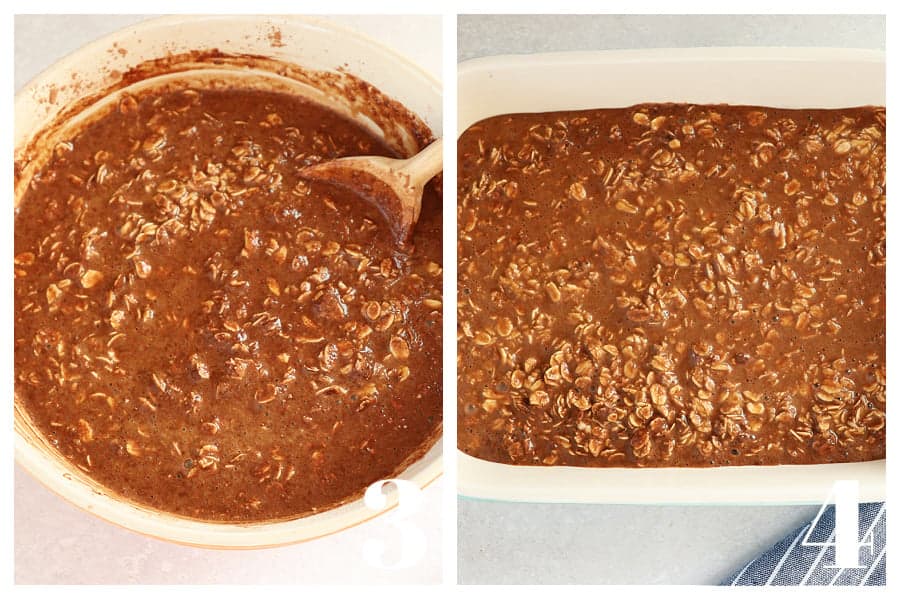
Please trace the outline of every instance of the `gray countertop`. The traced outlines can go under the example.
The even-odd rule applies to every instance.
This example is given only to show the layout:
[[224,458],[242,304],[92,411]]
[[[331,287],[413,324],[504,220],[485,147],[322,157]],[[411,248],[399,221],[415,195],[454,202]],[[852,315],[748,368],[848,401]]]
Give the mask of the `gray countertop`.
[[792,15],[738,16],[720,15],[460,15],[458,19],[457,54],[459,61],[491,55],[587,50],[727,46],[807,46],[885,49],[885,19],[881,16],[829,15],[796,16]]
[[526,504],[460,499],[458,511],[458,567],[460,583],[609,584],[716,584],[733,574],[796,528],[815,517],[818,506],[685,506]]
[[[743,566],[817,513],[817,506],[658,506],[517,504],[460,498],[458,508],[458,567],[460,583],[500,583],[717,584]],[[773,16],[463,15],[458,17],[458,61],[489,55],[583,50],[715,46],[822,46],[884,49],[886,21],[880,16]]]

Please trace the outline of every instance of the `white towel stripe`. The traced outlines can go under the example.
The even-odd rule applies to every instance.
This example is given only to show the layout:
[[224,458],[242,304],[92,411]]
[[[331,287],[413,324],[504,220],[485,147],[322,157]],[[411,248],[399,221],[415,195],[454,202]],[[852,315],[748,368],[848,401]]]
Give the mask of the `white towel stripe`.
[[808,581],[811,576],[824,556],[831,542],[834,537],[834,529],[831,534],[822,547],[814,562],[809,569],[804,577],[798,585],[802,586],[807,584]]
[[837,572],[833,575],[831,579],[828,583],[827,586],[832,586],[837,579],[844,570],[844,568],[839,569],[835,566],[826,567],[826,568],[837,569]]
[[731,586],[733,587],[737,585],[737,583],[750,566],[756,561],[754,560],[747,563],[747,564],[733,580]]
[[[885,505],[882,506],[870,525],[862,536],[863,541],[870,534],[874,535],[874,529],[876,525],[882,517],[885,509]],[[834,582],[838,580],[845,570],[847,568],[841,568],[828,584],[829,586],[833,586]],[[874,565],[870,565],[869,569],[871,570]],[[863,566],[855,568],[864,568]],[[882,555],[884,551],[882,548]],[[868,573],[866,577],[868,577]]]
[[[818,522],[820,515],[813,522],[808,524],[801,529],[789,545],[763,585],[770,586],[776,581],[788,558],[802,538],[801,546],[813,546],[821,544],[821,548],[811,565],[798,585],[807,585],[813,574],[819,569],[835,571],[826,585],[833,586],[848,569],[857,573],[862,569],[866,569],[864,574],[858,585],[865,586],[877,568],[885,559],[886,553],[886,543],[882,544],[882,548],[869,565],[849,568],[840,568],[836,565],[829,566],[822,563],[829,547],[833,547],[836,542],[836,533],[833,528],[825,542],[810,542],[806,541],[814,529],[814,525]],[[865,540],[871,536],[872,540],[871,545],[866,544],[869,549],[867,554],[870,558],[875,547],[875,530],[883,520],[886,513],[886,505],[882,504],[872,521],[860,539]],[[742,578],[751,567],[763,566],[757,559],[746,564],[740,572],[733,578],[731,586],[737,586]],[[860,540],[857,540],[857,553],[860,546]]]
[[885,556],[886,548],[886,544],[884,544],[881,550],[876,558],[872,564],[867,571],[866,574],[859,584],[860,586],[864,586],[873,572],[877,566]]
[[778,563],[770,576],[764,585],[769,587],[779,571],[786,561],[788,556],[797,543],[805,532],[807,528],[803,528],[794,539]]
[[[884,515],[884,504],[882,504],[875,517],[863,535],[862,539],[866,539],[870,534],[875,535],[875,527],[881,519],[882,515]],[[834,585],[834,582],[838,580],[844,572],[845,566],[832,579],[827,585]],[[877,560],[875,563],[871,564],[866,572],[866,579],[869,579],[869,573],[877,563]],[[884,549],[888,546],[886,543],[878,556],[880,557],[884,553]],[[862,569],[864,567],[855,567],[858,569]]]

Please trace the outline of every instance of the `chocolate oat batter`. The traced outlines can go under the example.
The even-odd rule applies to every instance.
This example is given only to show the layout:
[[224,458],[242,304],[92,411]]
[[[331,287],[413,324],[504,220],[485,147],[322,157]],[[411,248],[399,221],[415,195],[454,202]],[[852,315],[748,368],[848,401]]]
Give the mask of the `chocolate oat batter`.
[[459,296],[459,448],[475,457],[508,464],[593,466],[698,466],[862,461],[885,457],[885,109],[791,110],[755,107],[648,104],[622,109],[496,116],[471,126],[458,142]]
[[359,496],[368,484],[397,473],[434,443],[441,426],[441,205],[434,191],[426,192],[412,252],[399,251],[377,210],[344,190],[298,179],[298,168],[338,156],[393,153],[370,133],[325,108],[287,94],[243,89],[210,90],[176,89],[123,97],[117,108],[56,148],[52,160],[34,176],[15,213],[15,360],[17,397],[42,433],[72,463],[115,492],[152,507],[200,519],[242,521],[292,517],[320,511]]

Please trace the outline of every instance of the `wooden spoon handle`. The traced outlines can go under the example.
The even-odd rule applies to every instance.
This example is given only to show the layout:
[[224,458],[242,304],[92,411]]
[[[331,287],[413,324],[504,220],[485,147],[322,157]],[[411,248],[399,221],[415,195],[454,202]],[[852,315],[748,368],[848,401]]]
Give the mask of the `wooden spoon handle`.
[[442,170],[443,146],[443,140],[440,138],[430,144],[416,155],[406,161],[401,170],[407,173],[410,178],[410,187],[415,188],[422,186]]

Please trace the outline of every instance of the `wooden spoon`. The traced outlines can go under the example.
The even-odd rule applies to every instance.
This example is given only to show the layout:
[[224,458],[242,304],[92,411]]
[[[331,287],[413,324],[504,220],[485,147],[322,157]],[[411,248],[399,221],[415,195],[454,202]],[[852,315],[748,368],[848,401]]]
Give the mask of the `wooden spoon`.
[[406,159],[394,159],[376,156],[345,157],[302,168],[299,173],[304,178],[330,183],[352,190],[375,205],[387,220],[398,243],[406,247],[411,241],[413,230],[421,211],[421,204],[424,185],[442,170],[442,139],[437,139],[413,157]]

